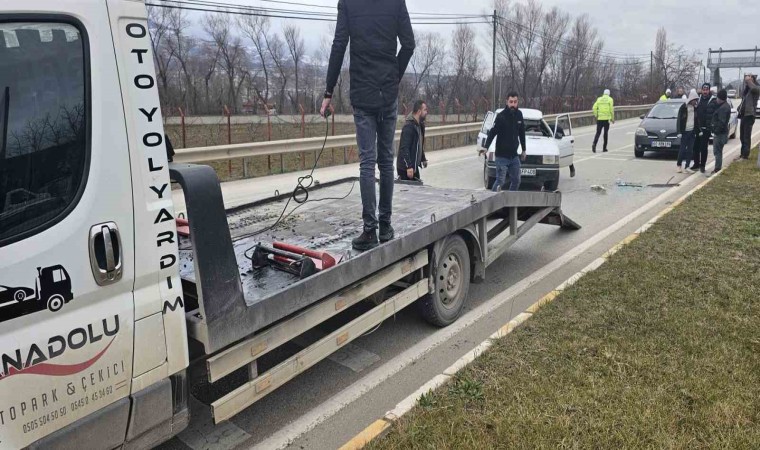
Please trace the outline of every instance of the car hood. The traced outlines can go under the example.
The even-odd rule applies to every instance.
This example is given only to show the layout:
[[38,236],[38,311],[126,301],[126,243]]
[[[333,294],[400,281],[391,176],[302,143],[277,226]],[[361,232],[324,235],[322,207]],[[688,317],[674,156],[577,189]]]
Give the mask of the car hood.
[[641,122],[640,126],[648,131],[658,133],[662,130],[666,130],[667,133],[675,132],[677,129],[677,119],[662,119],[646,118]]
[[[546,155],[552,155],[556,156],[559,155],[559,147],[553,138],[526,136],[526,154],[529,155],[541,156]],[[495,152],[497,138],[495,137],[488,150],[488,153]]]

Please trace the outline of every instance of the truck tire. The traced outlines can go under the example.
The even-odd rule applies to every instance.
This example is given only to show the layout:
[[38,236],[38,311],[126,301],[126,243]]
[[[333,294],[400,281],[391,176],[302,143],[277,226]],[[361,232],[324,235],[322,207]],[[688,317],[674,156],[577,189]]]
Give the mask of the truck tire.
[[488,175],[488,171],[487,160],[484,159],[484,168],[483,173],[484,185],[485,189],[490,190],[491,190],[495,182],[495,177],[491,177]]
[[460,315],[467,297],[470,283],[470,255],[465,241],[460,236],[454,235],[447,238],[437,259],[435,270],[431,275],[436,277],[432,282],[434,288],[433,292],[422,298],[419,303],[421,314],[427,322],[439,327],[444,327],[454,322]]
[[63,306],[65,302],[63,297],[59,294],[55,294],[50,297],[47,302],[47,308],[52,312],[56,312],[60,310]]
[[548,180],[544,182],[544,190],[549,192],[553,192],[557,191],[559,182],[558,178],[553,180]]

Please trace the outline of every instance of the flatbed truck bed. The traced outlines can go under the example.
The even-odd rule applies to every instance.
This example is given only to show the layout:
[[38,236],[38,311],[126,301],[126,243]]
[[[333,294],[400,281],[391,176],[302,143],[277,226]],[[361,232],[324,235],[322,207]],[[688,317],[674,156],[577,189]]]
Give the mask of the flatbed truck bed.
[[[204,166],[171,165],[172,178],[181,184],[186,199],[190,236],[179,240],[180,274],[185,294],[189,336],[202,344],[208,382],[214,382],[245,366],[249,367],[250,380],[210,403],[215,421],[227,419],[415,301],[426,302],[422,316],[441,327],[457,319],[465,300],[469,282],[483,280],[486,267],[500,257],[513,243],[539,222],[567,229],[581,228],[561,212],[561,194],[557,192],[497,192],[440,188],[399,182],[394,191],[393,224],[396,238],[364,253],[351,249],[351,240],[361,228],[361,201],[357,178],[348,178],[311,188],[308,202],[301,204],[291,201],[286,209],[291,192],[227,210],[223,206],[219,184],[210,168]],[[335,266],[304,278],[270,267],[254,269],[249,257],[255,244],[271,245],[277,241],[332,254],[338,262]],[[331,332],[325,337],[259,375],[256,363],[257,359],[369,297],[380,304]],[[381,297],[391,285],[396,288],[388,299]]]

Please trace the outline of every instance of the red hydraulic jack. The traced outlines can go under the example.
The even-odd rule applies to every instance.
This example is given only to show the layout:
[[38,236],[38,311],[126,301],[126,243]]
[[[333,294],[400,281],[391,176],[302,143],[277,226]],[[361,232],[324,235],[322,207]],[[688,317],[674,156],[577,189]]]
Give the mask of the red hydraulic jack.
[[297,276],[302,279],[312,275],[319,271],[328,269],[336,264],[335,258],[327,252],[321,252],[281,242],[274,242],[272,248],[266,246],[260,243],[254,247],[251,257],[252,264],[254,269],[259,269],[267,266],[290,273]]

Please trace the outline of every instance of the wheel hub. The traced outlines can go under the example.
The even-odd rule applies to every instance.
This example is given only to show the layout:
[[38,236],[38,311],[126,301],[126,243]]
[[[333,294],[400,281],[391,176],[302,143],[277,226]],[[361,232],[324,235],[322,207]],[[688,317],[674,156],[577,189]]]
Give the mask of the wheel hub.
[[461,287],[462,269],[459,259],[456,254],[449,254],[443,261],[439,269],[439,292],[441,295],[441,301],[446,305],[450,305],[457,296]]

